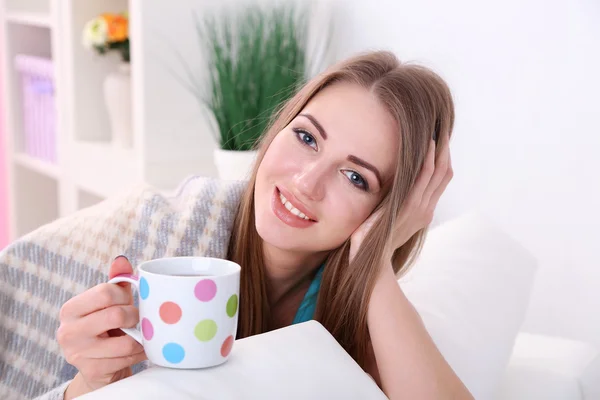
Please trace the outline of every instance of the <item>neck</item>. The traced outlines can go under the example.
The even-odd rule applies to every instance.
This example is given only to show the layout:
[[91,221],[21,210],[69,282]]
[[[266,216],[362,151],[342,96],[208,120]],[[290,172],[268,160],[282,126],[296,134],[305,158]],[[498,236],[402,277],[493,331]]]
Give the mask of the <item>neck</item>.
[[325,260],[327,252],[311,253],[299,252],[280,249],[263,242],[263,250],[268,291],[269,301],[272,306],[278,303],[297,288],[311,279],[314,271]]

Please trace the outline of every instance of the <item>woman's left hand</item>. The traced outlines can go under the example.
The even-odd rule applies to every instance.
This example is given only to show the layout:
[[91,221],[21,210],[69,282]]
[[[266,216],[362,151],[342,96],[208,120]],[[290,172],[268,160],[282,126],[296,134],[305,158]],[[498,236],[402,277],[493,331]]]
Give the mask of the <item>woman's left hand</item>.
[[[385,250],[385,260],[391,260],[394,251],[408,241],[416,233],[427,226],[432,222],[435,209],[440,198],[453,176],[450,156],[448,135],[439,142],[444,143],[436,161],[435,152],[435,143],[432,139],[422,168],[406,200],[402,205],[397,217],[393,232]],[[355,256],[362,242],[375,222],[382,215],[382,209],[371,215],[351,236],[350,261]]]

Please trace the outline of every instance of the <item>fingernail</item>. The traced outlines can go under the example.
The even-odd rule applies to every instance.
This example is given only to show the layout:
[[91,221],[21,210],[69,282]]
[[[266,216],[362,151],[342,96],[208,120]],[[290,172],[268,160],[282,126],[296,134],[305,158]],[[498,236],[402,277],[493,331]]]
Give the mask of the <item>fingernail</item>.
[[115,257],[113,261],[114,261],[119,258],[121,257],[125,258],[129,263],[129,259],[124,255],[117,255],[119,256]]

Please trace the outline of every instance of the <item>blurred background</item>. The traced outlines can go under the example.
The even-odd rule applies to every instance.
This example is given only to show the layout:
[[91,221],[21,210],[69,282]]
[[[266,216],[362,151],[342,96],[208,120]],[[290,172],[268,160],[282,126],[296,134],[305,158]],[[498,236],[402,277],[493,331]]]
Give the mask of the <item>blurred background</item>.
[[[304,11],[285,11],[262,14],[243,14],[248,1],[42,0],[2,0],[0,134],[0,247],[41,225],[94,204],[135,184],[147,183],[170,192],[190,174],[242,179],[254,157],[249,145],[267,121],[265,114],[288,94],[280,88],[289,88],[334,62],[367,49],[390,49],[402,59],[433,68],[447,81],[454,95],[457,115],[451,156],[456,176],[441,200],[435,219],[436,225],[475,207],[483,210],[538,258],[539,269],[524,330],[582,340],[600,346],[600,263],[597,250],[600,243],[600,131],[598,120],[600,113],[600,3],[596,0],[413,1],[361,0],[300,2]],[[277,27],[275,37],[260,43],[253,24],[262,21],[264,26]],[[271,11],[292,1],[263,2],[259,4]],[[242,83],[224,73],[230,70],[246,77]],[[274,72],[273,65],[285,65],[289,74]],[[239,46],[226,47],[229,34]],[[214,43],[232,54],[228,59]]]

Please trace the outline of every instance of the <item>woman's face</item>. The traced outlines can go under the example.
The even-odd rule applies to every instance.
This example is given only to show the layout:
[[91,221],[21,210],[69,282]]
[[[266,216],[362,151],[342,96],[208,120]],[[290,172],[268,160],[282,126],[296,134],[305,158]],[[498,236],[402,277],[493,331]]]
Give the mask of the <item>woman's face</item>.
[[320,91],[306,106],[298,116],[275,137],[267,151],[258,169],[255,188],[255,210],[257,231],[265,242],[280,249],[305,253],[314,253],[332,250],[342,245],[370,214],[382,199],[387,191],[393,177],[399,137],[395,121],[373,95],[360,86],[347,83],[337,83]]

